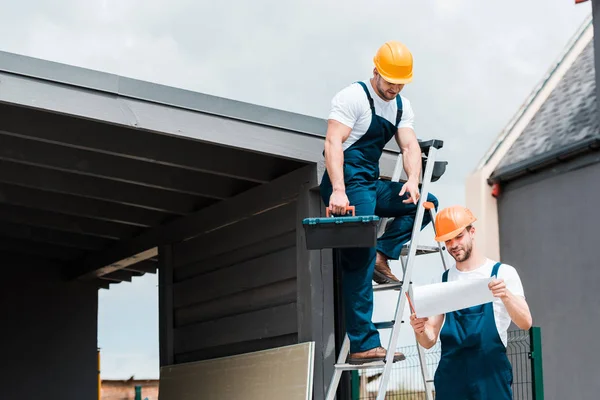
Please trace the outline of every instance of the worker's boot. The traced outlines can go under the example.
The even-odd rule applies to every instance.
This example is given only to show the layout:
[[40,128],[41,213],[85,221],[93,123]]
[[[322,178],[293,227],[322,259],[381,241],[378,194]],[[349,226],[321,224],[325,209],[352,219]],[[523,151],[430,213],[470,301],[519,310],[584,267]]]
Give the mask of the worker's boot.
[[392,272],[389,266],[387,258],[381,254],[382,253],[377,252],[376,262],[373,274],[373,279],[376,283],[381,284],[399,283],[400,281]]
[[[368,363],[378,361],[384,361],[387,353],[386,349],[382,347],[377,347],[366,351],[354,353],[350,353],[348,357],[348,363],[354,365]],[[401,361],[405,359],[404,354],[400,352],[396,352],[394,355],[393,362]]]

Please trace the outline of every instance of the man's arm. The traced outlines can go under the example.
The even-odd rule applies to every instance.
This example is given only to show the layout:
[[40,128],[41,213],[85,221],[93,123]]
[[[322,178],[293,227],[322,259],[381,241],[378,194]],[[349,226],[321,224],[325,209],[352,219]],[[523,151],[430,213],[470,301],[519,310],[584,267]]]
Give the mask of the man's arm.
[[501,299],[507,310],[509,315],[514,323],[521,329],[526,330],[530,329],[532,325],[532,317],[527,303],[524,297],[520,295],[512,293],[507,287],[503,279],[495,279],[488,285],[494,296]]
[[351,128],[333,119],[329,119],[325,142],[325,162],[329,177],[332,184],[333,190],[329,205],[330,211],[334,214],[343,214],[348,203],[347,197],[345,193],[345,187],[343,167],[344,159],[343,144],[350,135]]
[[405,203],[413,202],[415,205],[419,199],[418,185],[421,172],[421,165],[422,153],[415,133],[413,129],[408,127],[398,128],[396,136],[396,140],[402,152],[403,166],[408,178],[399,195],[404,195],[407,191],[411,197],[403,202]]
[[415,314],[410,315],[410,323],[415,333],[418,343],[424,348],[428,349],[434,346],[437,341],[444,319],[445,315],[443,314],[425,318],[416,318]]

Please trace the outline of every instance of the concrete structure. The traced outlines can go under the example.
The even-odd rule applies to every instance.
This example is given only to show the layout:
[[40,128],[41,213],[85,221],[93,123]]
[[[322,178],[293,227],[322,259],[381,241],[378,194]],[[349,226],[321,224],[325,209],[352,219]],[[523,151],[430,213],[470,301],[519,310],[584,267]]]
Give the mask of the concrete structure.
[[[467,203],[481,219],[475,224],[485,245],[486,255],[515,266],[521,275],[535,324],[541,327],[542,333],[545,398],[550,400],[571,398],[584,399],[597,398],[600,391],[600,371],[594,347],[596,333],[600,327],[599,317],[600,301],[597,291],[600,275],[596,233],[600,224],[597,201],[600,196],[600,117],[598,102],[599,36],[594,34],[600,20],[589,18],[575,36],[563,55],[493,145],[467,183]],[[599,3],[594,1],[593,8],[596,16]]]
[[[314,395],[320,399],[330,378],[335,353],[334,338],[333,262],[330,252],[306,252],[300,219],[325,214],[316,191],[326,124],[323,120],[8,53],[0,53],[0,241],[4,270],[1,293],[5,316],[0,345],[5,358],[0,372],[3,393],[7,398],[32,399],[91,399],[97,397],[97,290],[142,274],[159,271],[161,365],[204,359],[308,341],[316,341]],[[383,177],[390,177],[399,150],[393,142],[385,151],[381,166]]]

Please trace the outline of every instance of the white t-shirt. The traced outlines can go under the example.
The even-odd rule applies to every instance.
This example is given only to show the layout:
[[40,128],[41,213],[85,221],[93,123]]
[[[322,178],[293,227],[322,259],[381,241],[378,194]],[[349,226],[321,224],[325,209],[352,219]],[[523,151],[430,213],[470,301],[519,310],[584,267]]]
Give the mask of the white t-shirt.
[[[448,271],[448,282],[460,280],[471,279],[489,278],[496,262],[486,258],[486,262],[483,265],[472,271],[464,272],[457,270],[454,264]],[[503,279],[506,285],[507,289],[511,291],[514,295],[525,297],[523,286],[517,271],[514,267],[503,263],[500,265],[497,276],[498,279]],[[493,305],[494,315],[497,328],[501,339],[505,346],[507,346],[507,330],[511,323],[511,319],[501,299],[495,298]]]
[[[363,136],[369,128],[372,117],[369,101],[364,90],[360,84],[355,82],[338,92],[331,101],[331,107],[328,119],[336,120],[352,129],[349,137],[343,144],[344,151]],[[364,82],[373,100],[376,114],[384,118],[394,125],[396,124],[397,110],[397,106],[396,99],[389,101],[385,101],[378,96],[372,86],[370,80]],[[397,128],[408,127],[414,129],[414,113],[410,101],[401,95],[402,103],[402,117]]]

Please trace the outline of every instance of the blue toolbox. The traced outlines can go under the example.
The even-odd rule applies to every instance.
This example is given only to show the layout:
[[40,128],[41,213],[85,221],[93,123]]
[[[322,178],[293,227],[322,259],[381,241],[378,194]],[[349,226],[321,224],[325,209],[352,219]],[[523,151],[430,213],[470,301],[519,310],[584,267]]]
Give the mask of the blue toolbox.
[[331,216],[328,207],[325,217],[304,218],[303,223],[305,233],[307,249],[312,250],[330,248],[376,247],[377,238],[377,232],[379,217],[375,215],[363,216],[355,216],[355,210],[354,206],[349,206],[346,210],[351,212],[352,216]]

